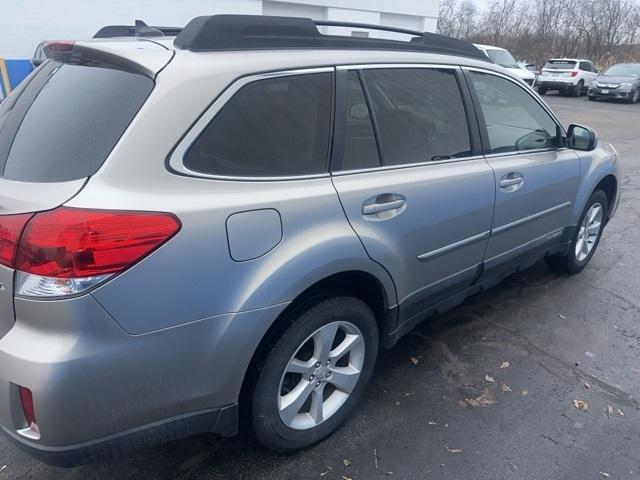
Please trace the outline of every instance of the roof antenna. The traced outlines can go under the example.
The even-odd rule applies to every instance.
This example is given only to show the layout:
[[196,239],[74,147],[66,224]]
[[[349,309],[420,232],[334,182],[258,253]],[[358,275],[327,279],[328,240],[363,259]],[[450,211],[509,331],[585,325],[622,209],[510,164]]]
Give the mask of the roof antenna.
[[161,30],[151,27],[149,27],[146,23],[141,20],[135,20],[135,37],[151,37],[164,36]]

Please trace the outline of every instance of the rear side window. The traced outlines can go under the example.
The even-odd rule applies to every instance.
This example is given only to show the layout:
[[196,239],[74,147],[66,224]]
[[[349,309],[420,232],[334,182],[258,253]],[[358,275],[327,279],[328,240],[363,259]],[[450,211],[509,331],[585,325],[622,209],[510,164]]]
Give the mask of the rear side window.
[[494,75],[476,72],[471,72],[474,87],[477,94],[484,118],[489,139],[489,153],[498,153],[551,148],[559,145],[558,127],[555,121],[535,99],[521,87],[510,81]]
[[26,85],[12,94],[0,105],[0,176],[12,180],[36,182],[57,182],[78,179],[92,175],[98,170],[153,89],[154,81],[143,75],[101,65],[64,64],[49,60],[37,72],[25,81]]
[[251,177],[290,176],[327,172],[331,122],[332,94],[332,73],[313,74],[295,75],[255,81],[244,86],[226,103],[191,146],[184,157],[184,167],[196,172],[226,176],[247,176]]
[[453,71],[444,69],[409,68],[405,69],[379,69],[362,71],[378,131],[384,165],[397,165],[442,160],[470,155],[470,137],[464,108],[457,80]]

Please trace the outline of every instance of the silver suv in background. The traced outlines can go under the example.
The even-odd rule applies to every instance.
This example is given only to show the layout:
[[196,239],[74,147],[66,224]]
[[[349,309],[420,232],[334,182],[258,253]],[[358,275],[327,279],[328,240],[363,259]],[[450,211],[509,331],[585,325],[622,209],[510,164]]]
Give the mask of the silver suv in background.
[[205,432],[234,435],[241,416],[262,444],[281,453],[304,448],[326,437],[347,419],[373,372],[379,347],[390,347],[418,323],[443,312],[544,257],[552,267],[571,274],[581,271],[593,257],[605,225],[618,206],[619,162],[616,151],[585,126],[564,127],[533,91],[466,42],[414,31],[412,42],[321,35],[313,20],[274,17],[216,16],[194,18],[175,38],[140,23],[134,30],[135,37],[50,43],[45,48],[48,58],[0,107],[0,424],[6,436],[36,457],[59,465],[77,464],[175,438]]

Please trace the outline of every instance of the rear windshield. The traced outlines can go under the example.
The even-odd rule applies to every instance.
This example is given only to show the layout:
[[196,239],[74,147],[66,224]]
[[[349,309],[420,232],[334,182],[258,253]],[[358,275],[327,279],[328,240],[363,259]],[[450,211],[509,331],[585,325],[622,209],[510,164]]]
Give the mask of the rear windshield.
[[13,180],[35,182],[58,182],[78,179],[90,176],[98,170],[153,89],[154,81],[143,75],[126,71],[103,65],[92,65],[70,64],[47,61],[0,105],[0,177]]
[[507,50],[501,49],[487,49],[486,51],[491,60],[496,64],[506,68],[520,68],[511,54]]
[[552,60],[545,64],[544,68],[547,69],[564,69],[571,70],[575,68],[577,63],[577,62],[573,61],[553,60]]

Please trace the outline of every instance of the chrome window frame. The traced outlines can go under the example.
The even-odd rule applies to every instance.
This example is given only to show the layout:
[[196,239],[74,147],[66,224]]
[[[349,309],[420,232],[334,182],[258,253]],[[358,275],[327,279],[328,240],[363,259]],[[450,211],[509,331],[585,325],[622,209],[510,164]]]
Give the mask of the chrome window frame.
[[192,177],[226,180],[245,181],[279,181],[313,179],[329,177],[330,175],[328,171],[315,174],[308,174],[284,176],[228,176],[216,174],[210,174],[189,169],[184,164],[184,158],[189,149],[213,119],[234,95],[243,87],[251,83],[263,80],[282,77],[321,73],[335,73],[334,66],[317,67],[266,72],[246,75],[234,81],[226,88],[222,92],[189,129],[181,139],[170,154],[168,161],[168,168],[175,173]]
[[[527,95],[534,99],[550,117],[560,128],[563,135],[566,136],[566,130],[560,120],[538,95],[529,87],[521,82],[515,80],[507,75],[492,70],[484,69],[479,67],[461,66],[462,70],[471,71],[493,75],[509,81],[520,88]],[[540,153],[571,150],[565,146],[559,147],[551,147],[527,150],[514,150],[506,152],[490,153],[485,153],[483,158],[496,158],[505,156],[524,155],[528,155]]]

